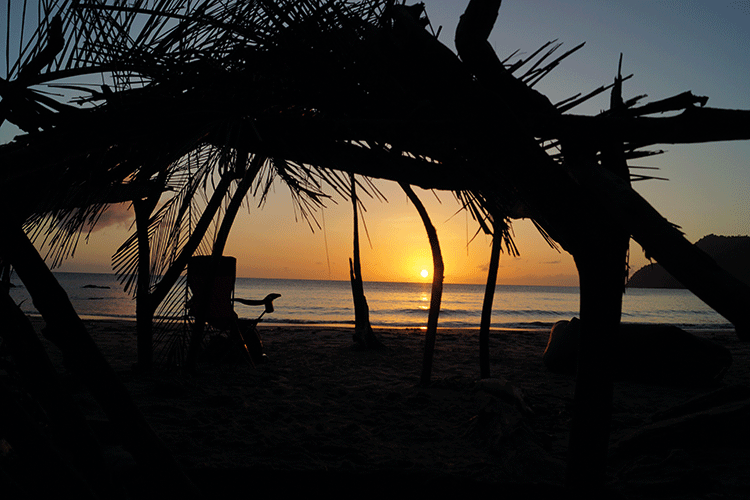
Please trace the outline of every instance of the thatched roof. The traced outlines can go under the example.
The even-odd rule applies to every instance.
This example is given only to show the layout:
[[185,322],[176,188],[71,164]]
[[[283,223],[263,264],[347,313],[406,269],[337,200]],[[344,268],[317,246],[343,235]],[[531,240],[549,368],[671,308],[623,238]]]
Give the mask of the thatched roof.
[[[188,1],[155,2],[58,3],[43,20],[24,61],[14,67],[6,85],[20,89],[20,95],[3,93],[7,117],[30,133],[1,149],[5,185],[13,185],[22,218],[60,211],[54,220],[65,220],[67,234],[75,232],[86,218],[93,219],[108,202],[123,200],[149,189],[159,189],[153,178],[160,170],[183,171],[193,152],[201,151],[217,168],[192,168],[207,175],[232,168],[238,149],[274,159],[268,166],[305,199],[321,197],[314,184],[325,181],[336,189],[344,185],[334,171],[340,170],[402,181],[428,188],[460,190],[487,184],[498,173],[494,169],[470,167],[468,148],[484,126],[473,78],[453,53],[424,31],[421,9],[392,6],[392,2],[205,2],[188,10]],[[44,71],[30,75],[38,61],[61,35],[67,42]],[[43,84],[63,87],[65,97],[54,104],[33,89]],[[509,147],[503,155],[509,163],[521,161],[523,153]],[[501,134],[513,142],[511,128]],[[106,83],[92,86],[92,76]]]

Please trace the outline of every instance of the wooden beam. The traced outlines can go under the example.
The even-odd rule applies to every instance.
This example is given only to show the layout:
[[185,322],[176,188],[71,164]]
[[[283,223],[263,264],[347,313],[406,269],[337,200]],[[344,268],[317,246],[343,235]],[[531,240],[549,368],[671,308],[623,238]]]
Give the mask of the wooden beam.
[[561,115],[556,117],[539,119],[531,125],[531,129],[538,138],[545,139],[576,138],[596,142],[615,138],[627,143],[636,143],[640,145],[695,143],[742,140],[750,140],[750,110],[734,110],[710,108],[689,107],[677,116],[667,117],[637,117],[625,118],[572,115]]

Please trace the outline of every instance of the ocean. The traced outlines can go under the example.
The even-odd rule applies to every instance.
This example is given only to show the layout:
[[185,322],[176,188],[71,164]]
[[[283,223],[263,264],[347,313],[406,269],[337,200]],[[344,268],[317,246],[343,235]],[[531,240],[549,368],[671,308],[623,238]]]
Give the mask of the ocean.
[[[235,285],[235,298],[262,298],[269,293],[278,293],[282,295],[274,303],[275,311],[263,317],[263,322],[344,326],[353,325],[353,308],[350,284],[346,281],[327,281],[238,278]],[[578,316],[579,300],[577,287],[531,286],[513,286],[497,285],[493,304],[492,327],[527,330],[548,328],[557,321]],[[690,330],[708,330],[733,329],[732,325],[687,290],[659,289],[627,289],[623,302],[622,320],[626,322],[671,324]],[[113,274],[75,273],[55,273],[78,313],[83,319],[114,319],[135,320],[135,301],[122,288]],[[371,282],[364,285],[373,327],[418,328],[426,326],[430,297],[430,283],[399,283]],[[438,327],[447,328],[479,328],[485,285],[445,284]],[[11,295],[27,314],[38,315],[24,287],[15,279],[16,287],[11,289]],[[240,317],[256,318],[263,308],[238,305],[234,308]]]

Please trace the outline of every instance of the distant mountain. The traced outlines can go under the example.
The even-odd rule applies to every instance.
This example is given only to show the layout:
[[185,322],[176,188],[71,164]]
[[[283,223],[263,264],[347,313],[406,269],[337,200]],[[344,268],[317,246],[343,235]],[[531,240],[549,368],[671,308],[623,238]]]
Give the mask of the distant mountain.
[[[750,286],[750,236],[719,236],[711,234],[701,239],[695,245],[714,259],[718,265]],[[685,288],[679,281],[672,276],[658,263],[654,263],[645,266],[635,272],[628,282],[628,287],[639,288]]]

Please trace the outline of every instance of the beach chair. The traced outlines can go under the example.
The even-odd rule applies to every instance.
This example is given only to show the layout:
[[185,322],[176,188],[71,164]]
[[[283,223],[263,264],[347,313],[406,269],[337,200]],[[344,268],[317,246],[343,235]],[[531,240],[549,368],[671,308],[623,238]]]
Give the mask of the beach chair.
[[[273,301],[281,295],[273,293],[260,300],[234,298],[234,289],[236,270],[236,258],[225,256],[217,258],[209,256],[197,256],[191,258],[188,264],[187,283],[192,295],[188,303],[188,315],[192,320],[192,330],[186,363],[188,370],[194,370],[200,353],[204,350],[207,326],[211,334],[209,344],[223,344],[224,348],[214,349],[213,357],[225,358],[239,354],[253,366],[266,360],[263,350],[263,344],[257,326],[264,314],[274,312]],[[240,319],[234,310],[234,301],[251,306],[265,306],[259,317],[253,319]],[[219,342],[219,336],[223,341]]]

